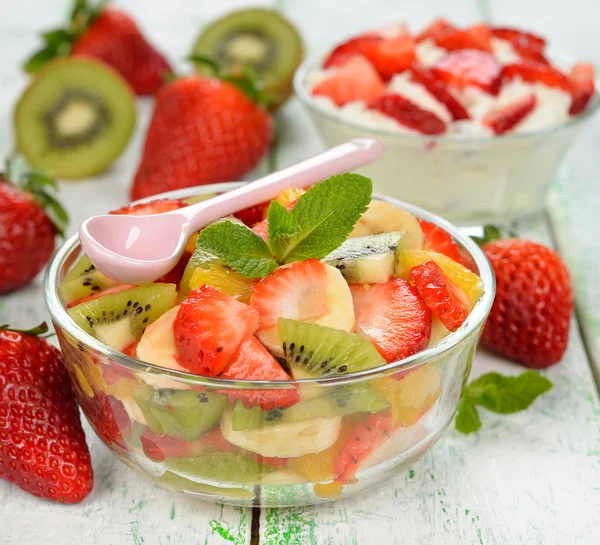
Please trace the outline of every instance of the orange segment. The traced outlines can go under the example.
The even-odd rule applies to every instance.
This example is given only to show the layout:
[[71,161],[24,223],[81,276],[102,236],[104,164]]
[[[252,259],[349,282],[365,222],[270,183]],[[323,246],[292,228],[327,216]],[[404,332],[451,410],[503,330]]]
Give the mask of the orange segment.
[[313,489],[315,494],[319,497],[330,499],[334,500],[340,497],[343,488],[343,484],[339,482],[332,482],[330,483],[322,484],[318,484],[314,485]]
[[196,249],[196,239],[198,235],[198,232],[195,232],[189,239],[185,248],[185,251],[190,253],[193,254]]
[[213,286],[226,294],[236,298],[240,302],[248,304],[253,292],[254,283],[251,279],[247,278],[232,270],[219,265],[209,265],[205,268],[199,266],[193,273],[189,283],[189,291],[197,289],[204,285]]

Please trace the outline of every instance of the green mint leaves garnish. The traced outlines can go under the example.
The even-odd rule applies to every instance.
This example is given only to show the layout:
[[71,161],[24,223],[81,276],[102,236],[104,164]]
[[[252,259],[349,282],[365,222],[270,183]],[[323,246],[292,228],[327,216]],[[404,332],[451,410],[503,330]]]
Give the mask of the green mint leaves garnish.
[[265,277],[280,265],[313,258],[321,259],[340,246],[351,232],[355,224],[367,208],[371,199],[372,185],[369,179],[356,174],[342,174],[330,178],[314,186],[301,196],[291,211],[276,202],[271,202],[268,209],[268,244],[248,228],[225,221],[218,222],[209,226],[199,234],[196,243],[197,248],[219,257],[227,265],[238,273],[248,277],[257,278]]
[[526,371],[517,376],[504,376],[495,372],[485,374],[474,380],[464,388],[455,421],[455,426],[458,431],[465,434],[473,433],[479,430],[482,425],[478,414],[477,405],[499,414],[508,414],[522,411],[528,408],[537,397],[552,389],[552,382],[535,371]]

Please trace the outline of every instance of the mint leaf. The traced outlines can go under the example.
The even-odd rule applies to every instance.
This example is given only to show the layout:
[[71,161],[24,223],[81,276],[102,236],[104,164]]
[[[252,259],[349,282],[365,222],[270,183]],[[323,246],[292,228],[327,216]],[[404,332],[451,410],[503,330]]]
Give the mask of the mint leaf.
[[282,259],[287,253],[294,238],[300,231],[300,227],[297,221],[288,210],[276,201],[271,201],[268,210],[268,233],[269,247],[278,260]]
[[463,396],[458,407],[458,409],[455,421],[455,427],[460,433],[467,434],[477,432],[481,426],[481,422],[475,405],[471,403],[467,396]]
[[[279,244],[277,257],[280,262],[287,263],[313,258],[321,259],[339,246],[347,237],[360,217],[365,211],[371,199],[372,187],[371,180],[360,175],[347,173],[331,177],[313,187],[300,197],[290,214],[300,228],[295,235],[287,235]],[[269,212],[269,228],[278,233],[280,226],[278,222],[284,218],[275,206],[273,210],[276,215],[271,218],[271,206]],[[282,224],[282,232],[286,230]]]
[[268,246],[261,238],[246,227],[226,220],[213,223],[200,232],[196,240],[196,248],[214,255],[221,259],[225,264],[235,271],[244,276],[252,278],[261,278],[269,275],[279,265],[273,258]]
[[468,394],[470,399],[489,410],[497,413],[506,414],[522,411],[529,407],[537,397],[548,391],[552,388],[552,382],[535,371],[526,371],[517,376],[504,376],[494,372],[488,373],[471,382],[468,386]]

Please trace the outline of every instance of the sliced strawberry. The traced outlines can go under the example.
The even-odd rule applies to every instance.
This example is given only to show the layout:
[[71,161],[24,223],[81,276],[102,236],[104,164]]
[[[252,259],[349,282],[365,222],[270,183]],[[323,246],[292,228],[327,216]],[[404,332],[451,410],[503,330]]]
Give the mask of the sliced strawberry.
[[94,398],[87,398],[85,395],[82,399],[85,406],[85,413],[92,424],[94,429],[101,439],[109,445],[116,443],[122,448],[127,449],[123,439],[123,434],[131,427],[131,422],[129,417],[122,402],[112,396],[99,392],[95,392]]
[[530,83],[541,83],[550,87],[556,87],[564,90],[570,93],[571,87],[569,79],[560,71],[550,66],[527,60],[522,61],[505,65],[502,70],[502,79],[508,81],[518,78]]
[[[137,357],[137,347],[138,343],[134,342],[123,350],[123,354],[135,358]],[[109,369],[115,366],[110,366],[112,367],[108,367],[108,370]]]
[[593,65],[588,63],[576,63],[571,70],[569,76],[571,86],[572,102],[569,112],[570,115],[576,115],[583,111],[594,94],[595,90],[595,70]]
[[330,54],[323,64],[324,69],[343,65],[354,56],[363,54],[365,49],[378,42],[382,41],[384,38],[380,35],[373,33],[369,33],[353,38],[337,46]]
[[186,204],[179,200],[165,199],[157,200],[146,203],[142,203],[134,205],[129,205],[114,211],[110,212],[110,214],[121,215],[150,215],[168,212],[187,206]]
[[469,111],[449,92],[444,82],[431,71],[413,64],[410,69],[411,75],[411,79],[415,82],[425,87],[429,93],[435,97],[440,102],[445,105],[454,120],[461,120],[470,119]]
[[446,126],[445,122],[432,112],[423,109],[407,99],[397,94],[387,94],[370,104],[370,107],[379,111],[388,116],[393,118],[401,124],[407,127],[422,133],[430,135],[438,135],[443,134],[446,130]]
[[346,484],[356,482],[355,474],[362,461],[392,435],[393,429],[393,421],[391,411],[387,410],[381,413],[371,414],[357,424],[352,433],[343,444],[333,463],[333,469],[336,481]]
[[260,317],[259,324],[259,330],[268,329],[277,325],[278,318],[283,317],[303,321],[312,321],[324,315],[328,312],[325,294],[328,286],[328,276],[324,265],[317,258],[294,263],[289,266],[278,269],[255,286],[250,305],[257,310]]
[[[290,380],[291,378],[272,355],[267,351],[256,337],[250,335],[240,346],[220,375],[222,378],[240,380],[266,380],[273,381]],[[295,388],[286,390],[251,390],[235,392],[231,390],[227,392],[230,402],[236,399],[242,399],[245,406],[250,407],[259,406],[268,412],[276,407],[283,408],[291,406],[299,401],[299,396]]]
[[415,49],[415,40],[409,33],[403,33],[395,37],[377,42],[365,48],[363,54],[373,65],[377,70],[382,78],[386,81],[390,80],[394,74],[403,72],[409,68],[417,59]]
[[268,207],[271,201],[267,201],[262,203],[242,210],[235,213],[234,216],[245,224],[249,227],[251,227],[262,221]]
[[451,51],[467,49],[479,50],[490,53],[492,52],[492,33],[489,27],[483,24],[479,24],[464,29],[445,32],[437,37],[435,41],[438,46]]
[[258,313],[252,308],[242,303],[211,286],[204,285],[199,289],[191,291],[187,299],[181,304],[173,325],[175,343],[183,366],[191,372],[208,376],[215,376],[219,374],[244,340],[255,332],[258,326]]
[[170,458],[177,458],[197,456],[204,453],[220,451],[232,451],[236,449],[228,442],[223,437],[219,427],[217,426],[203,435],[196,441],[187,441],[183,439],[170,436],[157,436],[148,428],[140,437],[140,441],[145,455],[149,458],[156,461],[163,461]]
[[417,43],[421,42],[427,39],[432,39],[435,41],[442,36],[449,33],[453,32],[457,29],[444,18],[438,18],[425,28],[421,33],[417,35],[416,39]]
[[193,254],[185,250],[175,267],[165,275],[155,281],[155,282],[160,283],[169,283],[176,284],[178,289],[185,270],[190,259]]
[[116,284],[116,285],[88,296],[80,298],[71,302],[66,305],[66,308],[70,308],[79,304],[87,302],[104,296],[121,292],[135,287],[136,286],[125,284]]
[[433,72],[448,85],[460,89],[470,86],[476,86],[490,94],[497,95],[500,89],[502,68],[495,57],[485,52],[470,49],[452,52],[439,59],[432,68]]
[[283,468],[287,466],[288,458],[270,457],[264,457],[259,455],[255,453],[250,453],[253,458],[257,460],[261,464],[277,468]]
[[429,260],[411,269],[409,276],[411,281],[429,309],[437,317],[448,330],[454,331],[460,327],[469,314],[470,304],[466,294],[450,280],[433,260]]
[[318,83],[312,90],[312,94],[316,96],[326,96],[333,100],[338,106],[342,106],[346,103],[359,100],[369,102],[377,99],[385,93],[386,88],[383,81],[371,63],[361,56],[356,56],[337,69],[335,73]]
[[483,124],[492,129],[496,135],[502,134],[512,129],[528,115],[533,111],[536,105],[537,101],[536,95],[532,93],[517,100],[500,109],[489,112],[483,117]]
[[544,51],[546,44],[545,39],[537,35],[512,28],[502,27],[494,27],[492,31],[493,36],[499,39],[505,40],[511,43],[516,52],[522,57],[526,59],[548,64],[544,56]]
[[355,311],[357,333],[371,341],[387,362],[393,362],[411,355],[423,349],[428,345],[431,334],[431,313],[415,289],[405,280],[399,278],[390,280],[387,284],[359,285],[350,285]]
[[449,233],[440,227],[425,220],[419,219],[419,223],[425,236],[425,242],[424,249],[430,251],[443,254],[460,263],[462,263],[462,257],[459,246],[454,240]]

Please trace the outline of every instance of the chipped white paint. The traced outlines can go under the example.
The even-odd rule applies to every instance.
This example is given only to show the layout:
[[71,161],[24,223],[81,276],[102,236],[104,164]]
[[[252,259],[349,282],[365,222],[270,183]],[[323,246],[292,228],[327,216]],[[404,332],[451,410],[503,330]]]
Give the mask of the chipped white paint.
[[[576,323],[565,361],[547,372],[556,387],[525,413],[504,418],[481,411],[483,427],[478,435],[466,438],[451,430],[411,471],[361,497],[319,507],[261,511],[258,542],[264,545],[426,544],[430,545],[495,544],[591,545],[597,543],[600,529],[600,404]],[[217,506],[163,490],[142,478],[115,459],[86,426],[97,482],[91,497],[79,506],[59,506],[30,497],[0,480],[0,543],[72,545],[127,545],[250,544],[251,510]],[[600,340],[598,223],[600,162],[597,154],[600,126],[598,118],[570,155],[552,195],[550,210],[558,243],[573,272],[584,332],[595,360],[600,363]],[[360,29],[406,18],[417,28],[439,13],[445,13],[461,25],[477,20],[475,0],[453,0],[451,11],[443,0],[398,3],[387,0],[355,0],[345,0],[342,6],[333,0],[281,0],[277,3],[304,31],[309,55]],[[10,122],[11,108],[25,79],[18,71],[18,64],[36,44],[35,30],[60,23],[67,8],[67,0],[1,0],[0,13],[0,155],[11,150]],[[559,47],[598,60],[600,41],[594,26],[599,8],[579,0],[579,14],[595,9],[595,16],[573,17],[573,2],[504,0],[491,3],[491,13],[497,20],[525,26],[533,20],[545,34],[557,37]],[[132,11],[174,62],[184,57],[200,24],[231,7],[249,3],[244,0],[199,3],[191,0],[179,0],[167,6],[160,0],[117,1]],[[151,107],[150,100],[141,100],[139,131],[122,159],[105,175],[84,183],[64,184],[62,193],[72,215],[72,230],[85,217],[124,204]],[[282,167],[322,149],[319,140],[299,104],[293,101],[283,111],[281,144],[274,161]],[[41,279],[25,289],[0,301],[0,317],[18,326],[28,326],[48,317],[41,300]],[[473,372],[477,374],[493,369],[515,374],[521,369],[482,351],[477,355]],[[546,222],[540,219],[518,225],[519,233],[547,242],[551,241]],[[543,18],[536,14],[552,12],[553,17]]]

